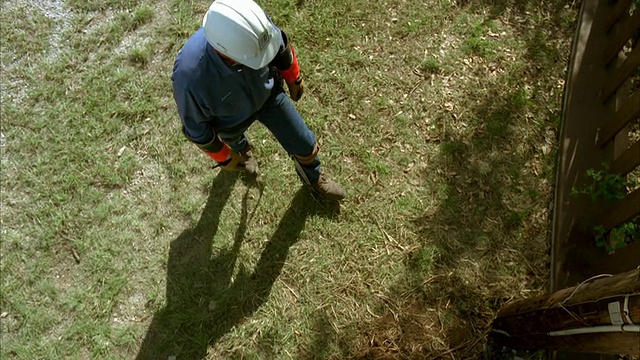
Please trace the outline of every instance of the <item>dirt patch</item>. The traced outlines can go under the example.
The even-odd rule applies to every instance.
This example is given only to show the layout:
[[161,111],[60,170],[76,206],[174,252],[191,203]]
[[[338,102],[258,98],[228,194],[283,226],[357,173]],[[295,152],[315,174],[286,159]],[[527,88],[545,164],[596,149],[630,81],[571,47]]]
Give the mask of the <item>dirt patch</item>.
[[422,359],[443,356],[454,354],[463,358],[469,358],[480,352],[484,334],[473,334],[474,330],[470,324],[463,320],[450,324],[446,318],[441,318],[442,314],[447,312],[439,309],[419,307],[415,303],[401,310],[395,315],[388,314],[372,323],[369,328],[363,329],[360,341],[361,349],[354,355],[354,359]]

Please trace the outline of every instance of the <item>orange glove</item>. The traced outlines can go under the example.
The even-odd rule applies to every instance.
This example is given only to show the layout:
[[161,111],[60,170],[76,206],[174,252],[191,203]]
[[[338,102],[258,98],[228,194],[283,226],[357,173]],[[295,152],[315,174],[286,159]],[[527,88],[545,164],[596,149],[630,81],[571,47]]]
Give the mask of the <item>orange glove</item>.
[[288,87],[290,96],[293,101],[298,101],[302,97],[304,88],[304,83],[303,78],[299,77],[293,82],[286,81],[287,87]]
[[242,170],[242,166],[239,162],[237,157],[231,156],[230,158],[225,161],[219,163],[214,166],[214,168],[216,167],[220,167],[225,170],[230,171],[240,171]]

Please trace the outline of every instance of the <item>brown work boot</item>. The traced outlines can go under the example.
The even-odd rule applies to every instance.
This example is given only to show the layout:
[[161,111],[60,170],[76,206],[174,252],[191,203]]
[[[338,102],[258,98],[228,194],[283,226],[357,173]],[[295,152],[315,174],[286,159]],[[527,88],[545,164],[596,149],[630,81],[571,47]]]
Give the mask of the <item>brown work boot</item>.
[[312,190],[328,200],[340,201],[346,197],[346,193],[344,189],[340,185],[324,176],[320,174],[320,177],[318,181],[311,185]]

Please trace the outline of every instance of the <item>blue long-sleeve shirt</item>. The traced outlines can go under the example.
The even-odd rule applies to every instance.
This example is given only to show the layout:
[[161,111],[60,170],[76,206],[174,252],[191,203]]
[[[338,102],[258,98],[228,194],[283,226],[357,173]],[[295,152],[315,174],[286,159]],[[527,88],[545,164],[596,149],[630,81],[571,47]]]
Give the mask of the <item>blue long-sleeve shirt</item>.
[[[275,81],[267,65],[257,71],[242,65],[228,66],[208,43],[201,28],[189,38],[180,51],[175,61],[172,76],[174,97],[183,126],[185,135],[196,143],[206,143],[212,140],[215,128],[228,128],[237,125],[246,120],[263,106],[275,85]],[[285,48],[286,35],[283,39],[281,48]]]

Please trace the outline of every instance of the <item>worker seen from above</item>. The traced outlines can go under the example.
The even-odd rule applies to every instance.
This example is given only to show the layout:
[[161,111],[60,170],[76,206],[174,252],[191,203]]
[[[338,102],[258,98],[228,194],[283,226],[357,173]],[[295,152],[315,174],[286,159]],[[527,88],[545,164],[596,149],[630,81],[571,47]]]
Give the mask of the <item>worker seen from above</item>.
[[[317,140],[315,135],[306,124],[292,102],[300,100],[303,94],[304,84],[295,50],[284,31],[275,26],[260,6],[251,0],[217,0],[212,3],[204,17],[202,27],[189,38],[179,52],[175,61],[172,77],[174,97],[182,123],[184,135],[217,163],[225,171],[243,171],[254,176],[259,176],[258,164],[252,153],[252,146],[244,133],[256,121],[262,123],[273,135],[293,160],[295,169],[302,182],[313,192],[328,200],[342,200],[346,195],[344,189],[322,173]],[[283,83],[287,85],[289,96],[284,92]]]

